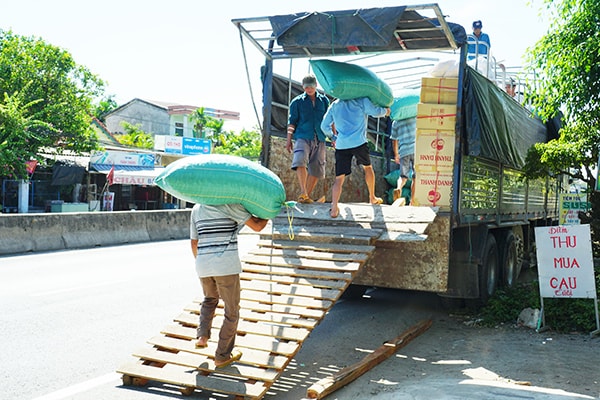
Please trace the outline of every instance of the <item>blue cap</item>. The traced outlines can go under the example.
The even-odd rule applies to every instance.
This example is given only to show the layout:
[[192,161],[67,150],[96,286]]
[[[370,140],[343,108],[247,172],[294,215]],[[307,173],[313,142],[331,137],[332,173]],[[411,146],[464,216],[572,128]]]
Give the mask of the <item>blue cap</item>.
[[474,30],[475,29],[480,29],[482,28],[482,24],[481,20],[476,20],[478,21],[474,21],[472,26]]

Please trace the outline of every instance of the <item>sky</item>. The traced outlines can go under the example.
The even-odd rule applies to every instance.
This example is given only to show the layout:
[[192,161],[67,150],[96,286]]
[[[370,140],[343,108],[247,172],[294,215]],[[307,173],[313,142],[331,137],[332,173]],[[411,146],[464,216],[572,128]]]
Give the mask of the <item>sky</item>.
[[[100,2],[85,0],[0,0],[0,29],[11,30],[18,35],[40,37],[46,42],[67,50],[78,64],[83,65],[107,83],[106,95],[113,95],[119,106],[136,98],[235,111],[240,112],[240,121],[235,123],[226,122],[225,129],[253,129],[258,125],[251,95],[251,89],[259,111],[261,106],[259,72],[264,60],[256,48],[245,40],[244,45],[251,77],[249,89],[239,32],[230,20],[303,12],[341,10],[404,5],[427,4],[432,2],[407,2],[387,0],[317,0],[290,1],[280,0],[227,0],[215,1],[193,0],[104,0]],[[507,0],[500,2],[464,0],[438,0],[438,4],[447,21],[460,24],[470,33],[472,21],[481,19],[484,32],[490,36],[493,52],[497,60],[511,66],[522,65],[522,57],[528,47],[532,46],[547,32],[549,21],[540,17],[541,0]]]

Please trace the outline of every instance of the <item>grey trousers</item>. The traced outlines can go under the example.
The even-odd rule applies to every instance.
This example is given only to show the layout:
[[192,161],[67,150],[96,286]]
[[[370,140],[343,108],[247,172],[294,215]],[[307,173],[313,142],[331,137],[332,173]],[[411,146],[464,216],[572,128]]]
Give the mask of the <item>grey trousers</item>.
[[197,337],[205,336],[210,338],[211,334],[212,323],[219,300],[222,299],[224,304],[224,320],[219,332],[219,338],[215,356],[216,361],[223,361],[228,360],[234,347],[239,317],[240,289],[240,283],[239,274],[234,275],[200,278],[204,294],[204,299],[201,305]]

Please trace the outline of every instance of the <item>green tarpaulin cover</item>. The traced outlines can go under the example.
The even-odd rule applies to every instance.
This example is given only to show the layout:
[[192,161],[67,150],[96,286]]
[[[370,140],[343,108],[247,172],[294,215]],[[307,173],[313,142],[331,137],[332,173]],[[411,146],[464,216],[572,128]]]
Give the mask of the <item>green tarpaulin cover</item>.
[[524,165],[528,149],[535,143],[547,141],[546,126],[530,112],[492,82],[468,66],[465,73],[463,98],[463,120],[467,137],[467,155],[480,156],[495,160],[514,168],[521,169]]

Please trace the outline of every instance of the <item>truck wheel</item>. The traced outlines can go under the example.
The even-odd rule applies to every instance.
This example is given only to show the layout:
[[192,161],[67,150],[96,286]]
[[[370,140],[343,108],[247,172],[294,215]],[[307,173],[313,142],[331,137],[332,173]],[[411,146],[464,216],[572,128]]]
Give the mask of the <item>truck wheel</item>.
[[519,262],[517,243],[516,237],[512,231],[508,231],[502,241],[500,248],[502,252],[502,259],[501,264],[503,281],[504,287],[513,287],[515,284],[520,273],[522,260]]
[[483,255],[482,264],[480,265],[479,284],[479,300],[481,305],[485,305],[489,299],[494,293],[498,284],[499,273],[498,250],[495,238],[492,234],[488,234]]

